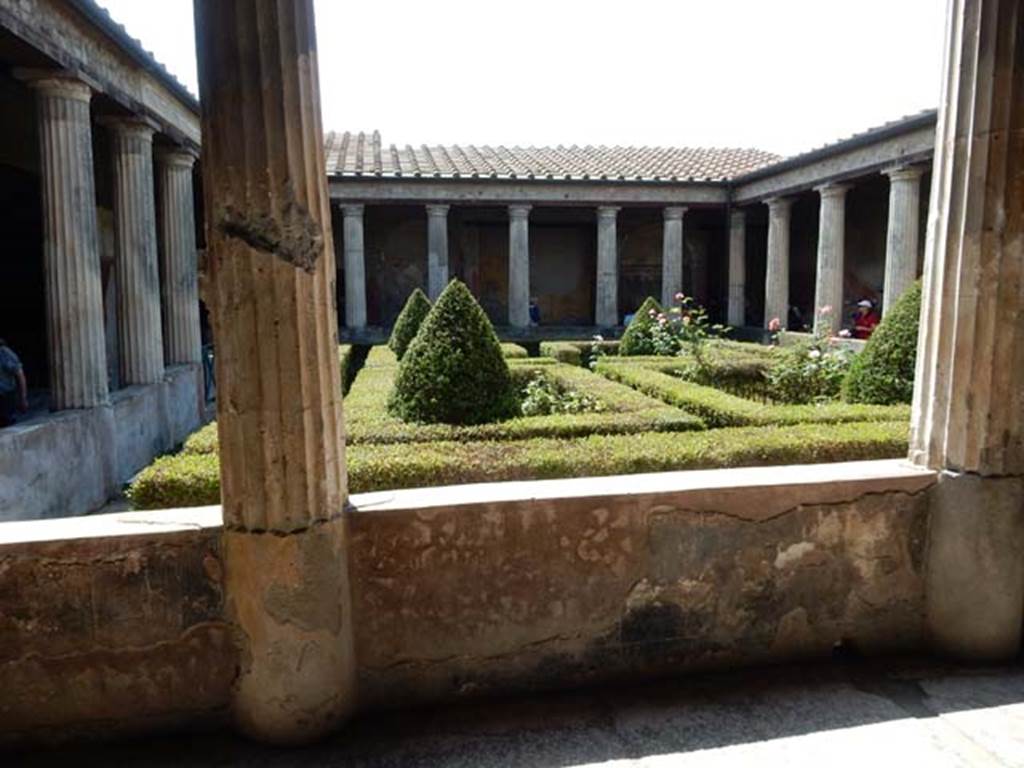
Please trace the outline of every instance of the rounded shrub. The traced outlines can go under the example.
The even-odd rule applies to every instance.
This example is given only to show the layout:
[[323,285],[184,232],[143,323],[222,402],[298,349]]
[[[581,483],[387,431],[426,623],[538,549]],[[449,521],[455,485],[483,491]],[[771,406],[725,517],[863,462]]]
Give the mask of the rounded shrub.
[[462,424],[478,424],[496,421],[516,415],[518,402],[508,367],[492,325],[466,286],[458,280],[452,280],[431,309],[402,359],[389,400],[389,411],[408,422]]
[[657,321],[656,316],[664,311],[657,300],[649,296],[642,304],[625,330],[619,345],[619,356],[656,355],[653,339],[652,330]]
[[843,398],[849,402],[885,405],[912,402],[921,298],[921,285],[919,280],[895,304],[876,328],[861,352],[855,359],[843,383]]
[[399,360],[403,357],[408,347],[416,335],[423,321],[431,309],[431,304],[425,293],[417,287],[410,295],[397,318],[389,340],[388,345]]

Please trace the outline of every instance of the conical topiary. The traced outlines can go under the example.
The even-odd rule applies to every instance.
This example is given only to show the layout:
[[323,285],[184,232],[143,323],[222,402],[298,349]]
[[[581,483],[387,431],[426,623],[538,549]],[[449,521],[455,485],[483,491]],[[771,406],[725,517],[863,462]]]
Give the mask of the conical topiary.
[[475,424],[495,421],[515,415],[518,409],[516,394],[507,365],[492,325],[466,286],[458,280],[452,280],[434,304],[402,359],[389,402],[391,412],[405,421],[426,423]]
[[863,349],[854,359],[843,383],[842,397],[849,402],[873,404],[910,403],[912,399],[921,301],[921,285],[919,281],[899,298],[874,331]]
[[653,344],[651,330],[656,322],[656,316],[664,311],[657,300],[649,296],[642,304],[625,330],[620,342],[619,351],[619,356],[654,355],[655,351]]
[[417,287],[410,295],[397,318],[388,343],[389,347],[400,361],[409,345],[417,334],[422,322],[430,311],[431,304],[425,293]]

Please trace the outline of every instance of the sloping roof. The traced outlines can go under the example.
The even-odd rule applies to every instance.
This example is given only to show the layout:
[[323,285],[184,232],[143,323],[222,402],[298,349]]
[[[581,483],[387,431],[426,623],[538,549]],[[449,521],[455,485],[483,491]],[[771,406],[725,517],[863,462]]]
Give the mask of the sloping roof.
[[332,132],[326,135],[325,146],[327,173],[333,176],[348,176],[519,179],[719,182],[778,161],[779,156],[756,149],[579,146],[533,147],[476,146],[383,146],[379,132]]

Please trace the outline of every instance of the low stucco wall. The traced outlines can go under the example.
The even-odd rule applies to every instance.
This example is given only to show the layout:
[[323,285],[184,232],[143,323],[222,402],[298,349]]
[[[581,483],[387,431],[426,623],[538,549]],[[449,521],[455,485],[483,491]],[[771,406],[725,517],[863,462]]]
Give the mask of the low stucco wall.
[[[421,700],[671,674],[702,668],[827,655],[838,640],[855,644],[867,653],[920,648],[925,645],[925,557],[929,490],[935,475],[893,461],[436,488],[353,496],[349,524],[360,707],[398,706]],[[171,723],[219,723],[227,708],[237,657],[222,615],[219,511],[218,507],[0,525],[0,705],[0,741],[61,735],[149,729]]]
[[161,384],[129,387],[111,394],[110,405],[89,409],[63,411],[39,416],[0,430],[0,522],[74,516],[97,509],[118,492],[119,488],[156,456],[177,446],[202,423],[202,370],[197,364],[169,367]]

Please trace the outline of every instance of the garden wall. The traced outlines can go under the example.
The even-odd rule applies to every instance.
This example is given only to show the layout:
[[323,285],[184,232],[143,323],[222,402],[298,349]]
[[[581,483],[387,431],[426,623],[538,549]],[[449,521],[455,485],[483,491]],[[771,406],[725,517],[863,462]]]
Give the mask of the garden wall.
[[[360,701],[362,707],[399,706],[413,701],[670,674],[716,666],[827,656],[838,641],[871,653],[923,648],[928,490],[936,476],[893,460],[803,467],[793,466],[421,489],[352,496],[350,541]],[[105,734],[185,723],[218,723],[224,716],[236,659],[222,615],[219,508],[207,508],[0,525],[0,691],[0,741],[88,732]]]

